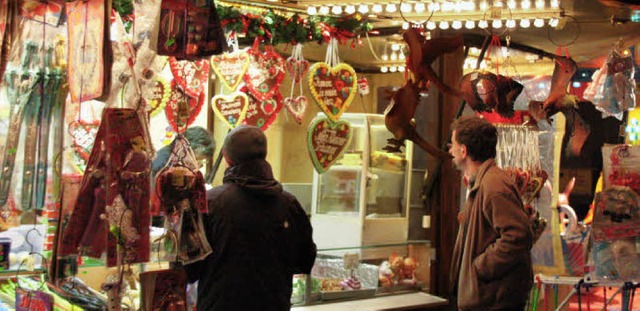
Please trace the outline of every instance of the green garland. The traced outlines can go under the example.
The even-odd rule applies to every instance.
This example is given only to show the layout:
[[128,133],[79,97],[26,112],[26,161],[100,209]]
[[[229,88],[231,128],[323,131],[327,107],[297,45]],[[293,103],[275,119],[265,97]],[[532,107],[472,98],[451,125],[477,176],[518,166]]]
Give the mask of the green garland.
[[[276,14],[271,9],[260,14],[244,13],[235,7],[217,5],[217,13],[226,31],[240,33],[249,38],[260,38],[273,44],[286,43],[294,44],[298,43],[315,42],[321,43],[328,42],[331,37],[337,37],[340,43],[346,43],[350,41],[352,46],[355,46],[357,38],[362,34],[372,30],[372,23],[364,18],[360,14],[356,14],[343,17],[312,16],[305,20],[297,14],[287,17]],[[134,10],[132,0],[113,0],[113,7],[123,18],[126,23],[130,22]]]

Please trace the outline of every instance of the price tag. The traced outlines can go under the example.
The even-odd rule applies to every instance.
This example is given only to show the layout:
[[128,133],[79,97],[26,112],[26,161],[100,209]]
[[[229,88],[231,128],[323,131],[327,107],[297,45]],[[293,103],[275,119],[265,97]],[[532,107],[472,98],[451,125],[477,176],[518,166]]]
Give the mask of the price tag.
[[343,265],[345,270],[354,270],[358,268],[359,264],[359,255],[356,253],[353,254],[347,253],[343,255]]

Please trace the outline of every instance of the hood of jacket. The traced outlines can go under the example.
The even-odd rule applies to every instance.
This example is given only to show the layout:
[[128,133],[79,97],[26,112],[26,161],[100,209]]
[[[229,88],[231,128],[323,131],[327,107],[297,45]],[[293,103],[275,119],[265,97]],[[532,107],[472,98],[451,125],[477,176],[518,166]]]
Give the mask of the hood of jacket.
[[281,193],[283,190],[282,185],[276,180],[273,177],[272,169],[270,165],[266,160],[261,159],[244,162],[230,167],[225,171],[225,175],[223,179],[223,183],[232,183],[237,185],[246,190],[258,195],[275,195]]

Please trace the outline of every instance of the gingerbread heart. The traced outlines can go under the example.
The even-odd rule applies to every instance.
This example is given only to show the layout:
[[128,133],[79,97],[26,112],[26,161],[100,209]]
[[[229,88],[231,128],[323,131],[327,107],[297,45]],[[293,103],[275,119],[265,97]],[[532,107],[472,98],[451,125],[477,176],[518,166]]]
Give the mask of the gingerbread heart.
[[271,98],[264,100],[260,100],[248,93],[249,103],[243,123],[249,125],[260,127],[264,131],[266,131],[270,125],[274,122],[278,113],[282,107],[282,94],[278,91]]
[[221,55],[216,55],[211,57],[211,65],[216,75],[221,81],[224,87],[232,91],[235,91],[241,82],[250,64],[250,58],[246,51],[247,50],[240,50],[230,53],[225,53]]
[[320,174],[326,172],[341,156],[351,141],[352,133],[350,123],[344,120],[333,122],[329,118],[322,117],[320,118],[315,118],[310,125],[307,134],[307,144],[311,159],[316,170]]
[[209,60],[203,59],[196,61],[182,60],[178,60],[174,57],[169,57],[169,63],[171,71],[177,84],[184,90],[186,94],[194,98],[198,98],[203,93],[209,77]]
[[260,53],[257,48],[250,48],[248,52],[250,59],[249,67],[243,78],[247,86],[249,93],[257,99],[261,101],[266,100],[274,96],[275,93],[279,92],[279,87],[284,77],[285,71],[285,61],[280,55],[271,48],[267,48],[264,53]]
[[69,124],[68,132],[72,139],[72,152],[73,160],[82,173],[83,172],[89,159],[90,153],[93,147],[100,123],[100,121],[95,121],[90,123],[76,120]]
[[237,92],[229,95],[218,94],[212,98],[212,107],[215,113],[220,119],[224,121],[227,126],[232,129],[239,125],[244,120],[249,104],[249,100],[246,94]]
[[308,71],[310,66],[308,61],[304,60],[299,60],[292,57],[288,57],[286,62],[287,70],[295,83],[301,82],[304,76]]
[[171,93],[171,86],[167,81],[162,78],[158,76],[150,83],[153,83],[149,91],[150,95],[146,98],[148,105],[150,107],[149,114],[151,118],[155,116],[162,111],[163,111],[170,97]]
[[304,117],[308,103],[308,99],[302,95],[295,98],[290,97],[284,98],[284,105],[292,116],[293,116],[298,124],[302,124],[302,120]]
[[205,101],[204,92],[201,92],[198,97],[190,97],[173,79],[172,84],[172,88],[171,95],[165,109],[165,114],[169,123],[173,128],[175,132],[182,132],[190,125],[191,125],[198,115]]
[[319,62],[310,67],[309,84],[311,92],[319,107],[327,116],[332,122],[336,122],[340,117],[348,108],[357,91],[356,74],[353,68],[345,62],[331,68],[327,63]]

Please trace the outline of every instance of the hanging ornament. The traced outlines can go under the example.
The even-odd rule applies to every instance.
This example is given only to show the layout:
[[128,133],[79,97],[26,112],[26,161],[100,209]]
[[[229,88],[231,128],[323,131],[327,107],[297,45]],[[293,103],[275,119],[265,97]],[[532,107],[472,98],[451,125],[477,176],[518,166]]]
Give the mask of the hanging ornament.
[[218,94],[212,98],[212,107],[215,113],[229,128],[233,129],[243,121],[246,115],[247,109],[249,105],[249,100],[246,94],[238,92],[228,95]]
[[281,83],[284,78],[285,70],[285,61],[273,48],[273,46],[265,46],[265,52],[261,53],[258,48],[257,39],[253,46],[248,51],[251,60],[248,70],[244,76],[244,80],[247,86],[249,93],[257,99],[262,101],[267,100],[273,97],[275,93],[279,93],[279,88]]
[[[249,103],[243,123],[247,125],[251,125],[259,127],[264,131],[266,131],[270,125],[274,122],[278,113],[282,108],[282,95],[278,90],[271,98],[264,100],[259,99],[248,93]],[[246,94],[246,87],[242,89]]]
[[147,102],[149,107],[149,114],[151,118],[155,116],[162,111],[163,111],[166,105],[169,100],[171,93],[171,87],[169,83],[164,79],[158,76],[154,78],[153,85],[150,91],[151,95],[147,98]]
[[205,90],[209,76],[209,65],[208,60],[204,59],[194,61],[182,60],[178,60],[174,57],[170,57],[169,62],[170,68],[176,82],[186,93],[188,95],[194,98],[198,98]]
[[298,124],[302,124],[303,119],[308,105],[308,100],[305,96],[301,95],[295,98],[289,97],[284,99],[284,105],[291,114],[295,119]]
[[349,65],[345,63],[340,63],[337,53],[338,44],[336,39],[332,39],[329,44],[325,62],[319,62],[312,65],[310,69],[309,84],[311,92],[319,107],[327,116],[332,122],[336,122],[340,117],[348,108],[357,91],[357,77],[354,69]]
[[310,125],[307,134],[307,143],[310,156],[315,169],[320,174],[326,172],[341,156],[350,142],[352,137],[352,133],[350,123],[344,120],[340,120],[336,122],[332,122],[329,118],[315,118]]
[[190,125],[194,122],[202,107],[205,101],[204,92],[201,92],[198,97],[191,97],[181,88],[174,79],[172,82],[172,89],[170,98],[165,108],[165,114],[169,123],[173,128],[175,132],[182,133]]
[[225,53],[211,57],[211,65],[216,75],[221,81],[223,86],[230,91],[235,91],[241,82],[243,77],[246,73],[250,63],[250,58],[246,50],[239,50],[231,53]]
[[[294,48],[291,56],[287,60],[287,69],[291,77],[292,83],[290,96],[284,99],[284,105],[294,118],[298,124],[302,124],[302,120],[304,117],[308,103],[308,99],[303,95],[302,82],[304,75],[308,72],[309,66],[309,62],[305,60],[302,54],[302,44],[297,44]],[[296,83],[299,87],[300,95],[294,98],[294,92]]]

